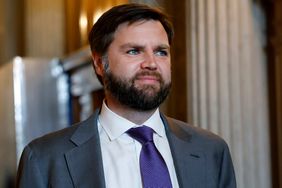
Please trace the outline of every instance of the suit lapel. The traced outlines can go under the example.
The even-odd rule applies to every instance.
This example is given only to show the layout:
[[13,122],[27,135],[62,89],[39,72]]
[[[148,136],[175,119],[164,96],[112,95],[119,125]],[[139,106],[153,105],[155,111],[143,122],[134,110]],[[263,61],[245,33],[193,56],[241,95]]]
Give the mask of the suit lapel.
[[71,140],[76,146],[71,150],[64,154],[67,162],[68,168],[72,178],[75,187],[84,188],[89,188],[94,186],[98,188],[104,188],[105,184],[102,159],[101,151],[100,147],[100,143],[97,126],[97,120],[99,111],[96,111],[95,114],[79,126],[71,138]]
[[204,152],[197,149],[197,148],[193,143],[193,134],[183,127],[177,125],[172,120],[168,119],[161,115],[165,125],[167,137],[169,142],[173,158],[178,181],[180,187],[193,187],[191,188],[205,187],[206,179],[206,162]]

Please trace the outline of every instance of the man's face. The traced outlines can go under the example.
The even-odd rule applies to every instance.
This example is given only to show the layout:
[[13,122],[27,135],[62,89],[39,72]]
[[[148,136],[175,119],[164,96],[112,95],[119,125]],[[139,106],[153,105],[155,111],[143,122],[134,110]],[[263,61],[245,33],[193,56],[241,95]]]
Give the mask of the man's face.
[[169,92],[171,80],[170,48],[166,32],[160,22],[151,20],[149,21],[141,21],[128,25],[127,23],[120,25],[114,35],[114,39],[108,49],[107,56],[103,58],[104,64],[108,65],[104,66],[103,77],[107,97],[108,93],[122,104],[137,110],[151,110],[158,107],[165,99]]

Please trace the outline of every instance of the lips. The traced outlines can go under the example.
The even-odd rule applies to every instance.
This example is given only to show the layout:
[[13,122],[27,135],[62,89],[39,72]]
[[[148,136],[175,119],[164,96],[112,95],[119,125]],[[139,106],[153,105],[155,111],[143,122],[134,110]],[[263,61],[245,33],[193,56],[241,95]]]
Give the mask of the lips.
[[158,83],[161,79],[161,75],[159,73],[155,72],[143,72],[136,74],[135,79],[136,80],[152,81],[158,81]]
[[151,76],[145,75],[147,76],[141,76],[137,77],[137,80],[151,81],[159,81],[159,79],[155,76]]

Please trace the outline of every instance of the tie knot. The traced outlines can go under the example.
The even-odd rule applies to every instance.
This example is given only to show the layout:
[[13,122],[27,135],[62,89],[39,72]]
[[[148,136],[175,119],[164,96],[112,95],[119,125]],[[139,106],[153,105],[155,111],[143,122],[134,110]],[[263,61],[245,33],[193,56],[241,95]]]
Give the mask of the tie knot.
[[133,138],[139,142],[143,145],[147,143],[148,142],[152,142],[153,140],[153,132],[154,132],[152,128],[145,126],[141,126],[143,127],[132,128],[127,131],[128,135]]

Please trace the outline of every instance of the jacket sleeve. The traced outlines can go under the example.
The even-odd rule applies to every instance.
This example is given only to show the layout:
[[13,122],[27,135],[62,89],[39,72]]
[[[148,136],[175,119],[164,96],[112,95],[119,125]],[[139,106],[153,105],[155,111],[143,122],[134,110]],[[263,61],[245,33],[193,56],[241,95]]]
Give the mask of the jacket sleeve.
[[36,157],[33,152],[29,146],[26,146],[26,147],[23,152],[21,157],[17,173],[16,184],[16,188],[32,188],[30,187],[37,188],[43,188],[48,186],[46,185],[44,185],[43,178],[41,173],[39,169],[39,165],[37,161]]
[[229,149],[227,145],[228,144],[226,144],[222,154],[221,166],[219,180],[219,188],[236,188],[236,181],[235,174],[231,157]]

